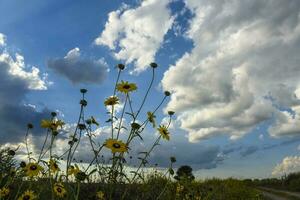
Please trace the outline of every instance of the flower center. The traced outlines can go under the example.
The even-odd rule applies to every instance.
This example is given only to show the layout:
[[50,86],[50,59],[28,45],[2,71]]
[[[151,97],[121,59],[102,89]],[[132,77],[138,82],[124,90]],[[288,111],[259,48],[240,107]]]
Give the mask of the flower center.
[[31,170],[36,170],[37,168],[37,166],[33,165],[31,166],[30,167]]
[[23,198],[23,200],[30,200],[30,196],[29,195],[25,195]]
[[126,89],[130,89],[130,85],[124,85],[123,88]]
[[116,143],[115,142],[112,146],[115,148],[120,148],[122,146],[120,144]]
[[61,193],[62,191],[62,190],[59,186],[57,189],[57,192]]

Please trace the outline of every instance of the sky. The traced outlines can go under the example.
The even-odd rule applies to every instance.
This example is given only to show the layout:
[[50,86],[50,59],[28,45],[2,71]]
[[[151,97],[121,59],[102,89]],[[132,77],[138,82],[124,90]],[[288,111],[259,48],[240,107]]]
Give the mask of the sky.
[[[150,163],[164,167],[168,166],[169,156],[177,156],[176,166],[185,165],[192,166],[196,175],[201,178],[214,177],[259,178],[278,176],[291,172],[300,170],[300,68],[299,64],[300,40],[300,2],[296,0],[230,0],[226,1],[214,0],[111,0],[73,0],[49,1],[31,0],[27,1],[9,0],[0,0],[0,146],[24,146],[24,137],[27,122],[33,123],[35,127],[30,136],[30,147],[33,152],[37,152],[46,133],[39,127],[40,120],[49,118],[51,112],[55,110],[66,123],[66,132],[72,130],[79,113],[80,87],[89,90],[86,96],[88,103],[86,113],[100,121],[100,126],[95,131],[99,143],[108,137],[107,111],[102,101],[112,94],[117,74],[116,64],[123,63],[127,66],[120,79],[137,83],[138,91],[133,94],[134,99],[133,104],[138,108],[151,78],[150,62],[157,62],[154,85],[140,116],[145,118],[147,111],[152,111],[164,96],[164,91],[170,91],[171,95],[158,112],[156,121],[160,124],[166,123],[167,110],[176,111],[170,129],[171,141],[162,141],[160,146],[151,154]],[[157,136],[157,131],[150,126],[145,131],[142,141],[136,140],[132,149],[132,153],[149,149]],[[89,160],[89,150],[88,141],[83,139],[78,151],[78,159]],[[58,137],[57,143],[58,153],[67,148],[67,133]],[[123,123],[128,125],[130,118]],[[126,137],[125,131],[121,137]],[[124,99],[120,95],[121,103]]]

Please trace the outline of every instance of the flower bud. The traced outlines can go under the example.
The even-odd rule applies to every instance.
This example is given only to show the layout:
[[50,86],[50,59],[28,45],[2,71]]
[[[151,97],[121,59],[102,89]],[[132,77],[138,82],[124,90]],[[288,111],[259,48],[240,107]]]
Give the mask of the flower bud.
[[125,69],[125,65],[123,64],[118,64],[117,66],[120,70],[124,70]]
[[153,68],[157,68],[158,67],[157,63],[153,62],[154,63],[150,63],[150,66]]
[[168,91],[166,91],[164,92],[165,96],[170,96],[172,94]]
[[175,114],[175,112],[173,111],[168,111],[168,114],[171,116]]
[[87,92],[87,89],[80,89],[80,91],[83,95],[84,94]]
[[85,107],[86,105],[87,107],[87,101],[83,99],[80,101],[80,104]]
[[33,127],[34,126],[30,123],[27,124],[28,129],[32,129]]

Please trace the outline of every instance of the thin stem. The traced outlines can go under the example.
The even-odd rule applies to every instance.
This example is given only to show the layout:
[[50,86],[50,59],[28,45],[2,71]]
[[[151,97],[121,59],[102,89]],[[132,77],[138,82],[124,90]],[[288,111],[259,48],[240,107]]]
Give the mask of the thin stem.
[[40,163],[39,162],[42,157],[43,151],[44,149],[49,136],[49,129],[47,129],[47,132],[46,137],[43,144],[41,151],[38,158],[38,162],[36,163]]
[[155,73],[155,69],[153,67],[152,70],[152,78],[149,86],[142,102],[139,109],[138,110],[136,116],[135,114],[135,118],[137,118],[145,102],[151,88],[153,84],[154,80]]
[[[114,105],[112,105],[111,116],[111,137],[113,140],[114,132]],[[116,91],[118,82],[120,77],[121,71],[122,70],[119,70],[117,78],[115,83],[113,95],[114,96],[116,95]]]
[[28,127],[26,133],[25,138],[25,142],[27,153],[28,159],[30,163],[30,161],[31,159],[29,150],[28,145],[28,139],[29,129]]
[[125,101],[121,115],[120,122],[119,123],[117,135],[117,140],[119,137],[119,136],[121,128],[123,118],[125,111],[126,106],[128,98],[128,95],[126,95]]

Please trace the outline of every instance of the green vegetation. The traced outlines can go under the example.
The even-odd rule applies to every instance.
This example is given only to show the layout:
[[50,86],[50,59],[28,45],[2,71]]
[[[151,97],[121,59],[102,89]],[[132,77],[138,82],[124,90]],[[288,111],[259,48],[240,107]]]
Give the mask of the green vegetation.
[[[86,108],[88,104],[86,97],[87,89],[81,89],[80,111],[74,132],[69,133],[70,137],[66,139],[65,143],[67,147],[66,151],[59,156],[56,150],[58,137],[64,133],[65,122],[58,118],[56,113],[52,112],[48,119],[41,120],[40,125],[45,131],[42,147],[37,153],[30,149],[29,138],[34,127],[32,123],[28,123],[24,142],[25,146],[26,158],[21,161],[14,159],[19,149],[0,149],[0,200],[69,199],[81,200],[95,199],[102,200],[143,199],[180,200],[184,199],[189,200],[223,200],[263,199],[260,192],[250,187],[242,181],[232,179],[222,180],[217,179],[201,181],[196,181],[190,166],[181,166],[174,175],[173,165],[176,161],[176,157],[171,157],[168,170],[164,173],[156,171],[145,173],[143,169],[149,166],[148,159],[152,151],[159,145],[161,140],[170,140],[172,136],[168,129],[175,111],[168,111],[168,122],[156,123],[156,113],[171,93],[165,91],[159,104],[150,111],[141,111],[151,90],[155,75],[156,63],[151,63],[152,77],[140,104],[134,106],[132,93],[138,89],[137,84],[126,81],[119,81],[125,66],[121,64],[117,65],[118,73],[112,96],[105,98],[104,105],[107,109],[108,119],[103,123],[110,127],[109,136],[104,142],[100,143],[98,138],[94,132],[100,125],[93,116],[86,118]],[[129,159],[131,159],[131,148],[134,140],[143,141],[143,132],[150,124],[149,129],[158,133],[155,140],[150,147],[145,147],[137,156],[138,163],[136,168],[129,172],[125,170]],[[93,156],[87,164],[83,165],[75,160],[76,153],[84,137],[89,143]],[[102,162],[103,151],[110,153],[109,162]],[[120,112],[116,112],[116,106],[121,106]],[[129,125],[123,122],[130,122]]]

